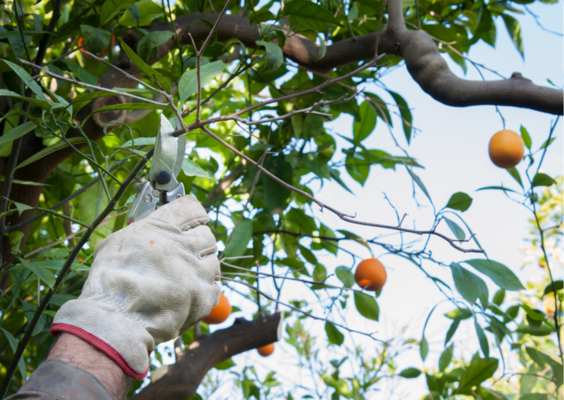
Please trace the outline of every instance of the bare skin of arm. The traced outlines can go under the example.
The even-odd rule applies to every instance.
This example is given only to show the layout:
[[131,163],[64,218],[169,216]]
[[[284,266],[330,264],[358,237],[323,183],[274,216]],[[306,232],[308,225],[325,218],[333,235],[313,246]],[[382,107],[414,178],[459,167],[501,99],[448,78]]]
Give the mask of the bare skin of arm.
[[123,399],[128,391],[131,380],[115,362],[94,347],[74,335],[62,333],[50,353],[47,359],[58,359],[88,372],[95,376],[108,390],[115,399]]

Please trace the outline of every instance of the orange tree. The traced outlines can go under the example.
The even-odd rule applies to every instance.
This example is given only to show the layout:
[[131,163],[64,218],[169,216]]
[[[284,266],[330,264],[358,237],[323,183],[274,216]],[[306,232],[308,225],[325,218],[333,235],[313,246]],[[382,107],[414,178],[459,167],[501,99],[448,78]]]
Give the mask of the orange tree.
[[[213,0],[156,3],[151,0],[2,1],[0,84],[2,196],[0,200],[0,220],[1,396],[15,391],[47,355],[53,339],[47,331],[60,304],[79,295],[97,243],[113,231],[124,228],[135,181],[143,180],[151,161],[159,114],[164,113],[190,144],[179,180],[210,210],[211,226],[223,249],[220,255],[225,287],[241,293],[250,303],[233,304],[233,311],[256,306],[255,318],[209,334],[205,323],[175,341],[174,366],[162,370],[134,397],[180,399],[194,396],[203,379],[201,394],[218,386],[210,370],[232,369],[234,355],[284,339],[297,350],[296,368],[309,365],[315,387],[301,388],[304,397],[365,398],[387,377],[397,375],[394,358],[415,345],[424,359],[428,351],[428,339],[385,341],[376,334],[356,330],[340,317],[343,309],[355,307],[364,318],[379,321],[378,294],[354,285],[354,265],[362,260],[355,254],[352,266],[331,268],[318,261],[321,254],[337,255],[347,241],[387,251],[408,260],[430,277],[454,307],[443,360],[450,360],[450,340],[462,319],[473,318],[480,348],[468,367],[428,378],[431,397],[473,396],[477,398],[500,398],[489,378],[503,374],[492,353],[525,329],[557,342],[554,354],[536,345],[533,359],[555,384],[539,396],[552,396],[561,386],[556,373],[562,366],[560,310],[550,315],[523,302],[502,310],[503,292],[518,291],[524,286],[509,268],[489,258],[460,214],[471,206],[471,196],[455,192],[445,207],[431,212],[435,222],[424,230],[409,229],[400,220],[393,226],[358,219],[316,199],[310,181],[336,181],[345,191],[344,173],[364,186],[371,168],[404,169],[432,205],[431,196],[416,172],[421,166],[408,152],[365,147],[378,119],[392,128],[391,114],[399,114],[403,123],[391,131],[410,144],[414,126],[405,93],[360,91],[367,84],[375,82],[391,67],[405,66],[414,80],[435,100],[452,106],[499,105],[527,108],[556,115],[563,114],[562,90],[534,84],[517,73],[497,81],[468,81],[450,72],[443,55],[466,68],[470,48],[481,40],[495,46],[496,20],[504,21],[518,52],[523,52],[518,13],[533,0],[432,2],[308,0],[258,2]],[[508,170],[523,190],[517,193],[507,188],[493,188],[517,197],[538,216],[538,188],[553,185],[554,179],[538,170],[554,136],[550,137],[517,168]],[[244,398],[270,396],[293,398],[293,389],[280,385],[274,371],[261,380],[251,365],[242,366],[233,374]],[[454,286],[428,274],[422,263],[435,262],[427,238],[436,237],[469,257],[464,263],[438,264],[452,272]],[[358,224],[379,231],[424,238],[407,247],[390,240],[370,240],[353,233]],[[301,281],[324,306],[323,311],[310,306],[300,295],[284,303],[284,281]],[[343,148],[323,124],[343,114],[353,115],[354,123]],[[378,356],[365,358],[360,349],[345,345],[345,336],[363,335],[375,341]],[[325,364],[318,357],[321,344],[345,347],[350,356]],[[312,217],[315,206],[349,223],[351,229],[332,231],[322,219]],[[327,337],[313,337],[302,322],[307,319],[322,321]],[[562,283],[550,278],[557,311]],[[490,279],[501,291],[491,297],[484,279]],[[421,372],[410,368],[398,374],[408,379]],[[539,218],[540,248],[545,249],[544,228]],[[532,148],[526,129],[520,133],[526,148]],[[161,353],[156,350],[153,369],[161,363]],[[452,232],[436,229],[443,219]],[[343,378],[353,365],[358,374]],[[489,371],[476,377],[467,371]],[[550,257],[542,260],[550,271]]]

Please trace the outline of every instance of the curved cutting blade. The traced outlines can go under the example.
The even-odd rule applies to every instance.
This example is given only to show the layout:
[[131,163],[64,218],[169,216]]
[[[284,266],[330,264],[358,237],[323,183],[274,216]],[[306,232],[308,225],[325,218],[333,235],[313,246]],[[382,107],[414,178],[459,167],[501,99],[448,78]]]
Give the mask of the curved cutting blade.
[[[178,186],[177,177],[180,171],[185,154],[186,139],[184,134],[178,137],[172,136],[174,129],[166,117],[162,113],[160,119],[160,123],[155,146],[155,152],[149,174],[149,179],[156,189],[160,191],[170,191]],[[158,183],[157,176],[161,171],[165,171],[172,177],[168,183]]]

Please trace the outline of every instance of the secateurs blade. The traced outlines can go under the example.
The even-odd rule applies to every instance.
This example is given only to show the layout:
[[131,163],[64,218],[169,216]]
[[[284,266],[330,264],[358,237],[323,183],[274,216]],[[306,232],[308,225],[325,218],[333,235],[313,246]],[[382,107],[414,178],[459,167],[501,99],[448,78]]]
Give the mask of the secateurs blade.
[[161,114],[160,119],[160,123],[155,145],[155,151],[147,181],[136,183],[134,187],[138,192],[135,197],[128,215],[128,224],[144,218],[154,211],[161,205],[165,204],[185,195],[184,185],[176,180],[181,168],[185,153],[186,139],[184,135],[177,137],[173,136],[174,129],[165,116]]

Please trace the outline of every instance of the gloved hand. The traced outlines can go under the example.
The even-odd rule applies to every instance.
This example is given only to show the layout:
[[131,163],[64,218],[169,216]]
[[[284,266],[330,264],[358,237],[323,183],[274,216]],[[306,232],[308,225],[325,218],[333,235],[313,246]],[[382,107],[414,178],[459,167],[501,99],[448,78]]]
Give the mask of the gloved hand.
[[66,302],[58,311],[51,329],[51,333],[67,332],[79,337],[108,355],[130,376],[136,379],[143,379],[149,371],[149,354],[159,344],[177,337],[209,314],[211,310],[219,301],[220,289],[216,282],[221,278],[215,239],[210,229],[204,225],[209,219],[201,204],[193,196],[184,196],[160,208],[148,216],[109,236],[101,242],[95,250],[93,263],[79,299]]

